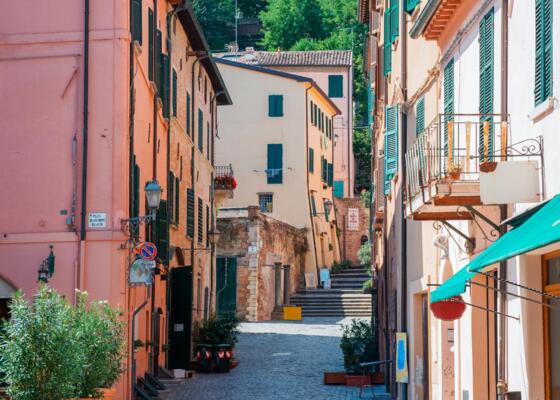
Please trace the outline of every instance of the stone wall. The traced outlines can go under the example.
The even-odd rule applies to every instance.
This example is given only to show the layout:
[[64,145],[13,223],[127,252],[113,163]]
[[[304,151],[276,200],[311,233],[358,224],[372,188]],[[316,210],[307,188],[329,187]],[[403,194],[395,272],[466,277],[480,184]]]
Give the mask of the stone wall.
[[[342,260],[346,259],[351,260],[353,265],[359,265],[357,253],[361,245],[361,240],[362,236],[369,237],[369,209],[365,208],[360,198],[335,198],[337,228],[339,232],[339,239],[341,250],[341,256]],[[348,209],[358,209],[358,225],[356,230],[349,229],[348,218]]]
[[[273,311],[275,295],[275,281],[274,264],[290,265],[290,279],[289,286],[291,294],[304,286],[304,266],[305,255],[308,249],[305,231],[269,217],[259,212],[257,207],[236,209],[224,209],[219,212],[217,226],[221,234],[217,249],[218,257],[237,257],[237,313],[240,318],[246,320],[269,320]],[[283,295],[284,280],[282,271],[282,293]]]

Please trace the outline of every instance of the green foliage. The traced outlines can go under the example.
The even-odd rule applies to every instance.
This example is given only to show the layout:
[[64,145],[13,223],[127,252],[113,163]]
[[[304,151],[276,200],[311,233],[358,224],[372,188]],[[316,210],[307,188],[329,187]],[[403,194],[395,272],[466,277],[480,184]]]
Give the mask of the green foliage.
[[358,363],[372,361],[375,354],[374,345],[374,339],[373,328],[370,322],[367,322],[363,320],[353,319],[350,324],[345,326],[343,332],[340,345],[343,353],[345,370],[349,373],[360,373],[360,367]]
[[[368,129],[362,128],[354,129],[353,138],[353,149],[356,160],[356,183],[358,187],[366,188],[370,189],[371,177],[371,137]],[[367,205],[369,209],[369,202]]]
[[372,278],[367,279],[369,280],[364,281],[362,288],[363,293],[372,293],[373,285]]
[[97,389],[112,387],[124,370],[123,365],[126,347],[125,336],[125,324],[119,320],[119,312],[113,309],[105,302],[95,302],[88,305],[88,294],[79,291],[75,311],[75,326],[80,345],[80,349],[87,363],[83,369],[78,392],[80,397],[100,397],[102,393]]
[[368,190],[363,190],[360,192],[360,196],[363,207],[369,209],[371,200],[371,192]]
[[215,317],[213,314],[208,320],[195,322],[193,332],[194,342],[198,344],[207,344],[211,345],[224,344],[228,344],[233,347],[237,341],[237,337],[239,333],[239,319],[233,315]]
[[11,305],[11,320],[6,322],[0,344],[2,352],[2,360],[0,367],[7,385],[7,392],[13,400],[61,400],[79,397],[99,397],[98,388],[110,388],[121,374],[125,355],[125,347],[124,324],[118,320],[118,313],[104,303],[87,304],[87,295],[78,293],[78,304],[75,309],[57,292],[43,284],[31,304],[24,299],[21,293],[16,294]]
[[224,50],[226,45],[234,40],[235,12],[235,5],[234,0],[191,0],[192,7],[203,30],[209,45],[212,50]]
[[14,400],[61,400],[76,397],[81,377],[81,366],[86,363],[84,353],[80,351],[79,338],[75,331],[74,312],[66,300],[52,289],[42,286],[31,304],[26,301],[20,291],[15,296],[11,305],[11,321],[6,321],[0,347],[2,360],[0,367],[4,375],[8,395]]
[[358,259],[362,265],[366,266],[370,266],[371,264],[371,245],[369,242],[365,242],[359,249],[357,255]]
[[334,273],[338,273],[342,271],[351,267],[353,265],[352,264],[351,260],[348,260],[346,259],[341,262],[340,263],[335,261],[332,266],[331,268],[331,272]]

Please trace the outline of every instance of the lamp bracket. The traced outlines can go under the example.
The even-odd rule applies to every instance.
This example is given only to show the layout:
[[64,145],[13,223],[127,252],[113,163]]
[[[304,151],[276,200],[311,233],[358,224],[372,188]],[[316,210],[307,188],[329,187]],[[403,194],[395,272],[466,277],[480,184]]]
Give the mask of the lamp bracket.
[[146,224],[156,220],[156,216],[155,210],[149,214],[144,216],[133,217],[128,219],[121,219],[121,229],[127,236],[131,237],[135,235],[137,230],[142,224]]

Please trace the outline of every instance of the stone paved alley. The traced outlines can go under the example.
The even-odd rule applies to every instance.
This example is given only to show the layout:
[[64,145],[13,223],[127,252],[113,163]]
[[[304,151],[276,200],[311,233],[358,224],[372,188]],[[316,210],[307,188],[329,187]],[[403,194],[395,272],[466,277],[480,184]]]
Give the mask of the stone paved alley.
[[343,371],[342,355],[339,344],[343,324],[349,322],[350,318],[305,318],[303,322],[280,322],[242,323],[241,328],[242,332],[235,353],[240,362],[239,366],[228,374],[198,374],[195,379],[187,381],[177,388],[169,398],[175,400],[263,400],[267,399],[284,400],[307,399],[342,399],[346,400],[357,399],[358,390],[341,386],[323,386],[323,371]]

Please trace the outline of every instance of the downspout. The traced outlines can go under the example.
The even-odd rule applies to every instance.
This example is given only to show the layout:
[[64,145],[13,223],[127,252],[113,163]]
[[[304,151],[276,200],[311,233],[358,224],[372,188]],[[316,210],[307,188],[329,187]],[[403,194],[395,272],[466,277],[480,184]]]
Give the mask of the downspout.
[[[157,179],[157,118],[157,99],[158,95],[157,90],[153,97],[153,155],[152,159],[153,167],[153,180]],[[154,18],[153,41],[155,47],[157,43],[157,32],[158,10],[158,0],[154,0]],[[156,60],[157,55],[154,50],[153,58],[152,62],[153,66],[154,78],[159,72],[156,68],[157,65]]]
[[[405,197],[404,191],[405,191],[406,164],[405,160],[406,155],[407,137],[407,115],[404,108],[401,113],[401,156],[400,154],[402,175],[401,182],[401,200],[399,204],[401,211],[401,332],[407,332],[407,301],[408,297],[407,288],[407,222],[405,215],[405,211],[403,206]],[[402,63],[401,68],[401,77],[403,97],[405,105],[407,98],[407,21],[405,12],[401,12],[402,39],[401,54]],[[402,383],[402,399],[406,400],[408,393],[408,383]]]
[[[499,318],[499,323],[494,326],[498,327],[497,344],[495,347],[498,351],[497,358],[497,387],[496,392],[498,400],[505,400],[507,389],[506,364],[506,332],[507,328],[506,319],[507,297],[505,292],[506,288],[505,280],[507,277],[507,262],[504,261],[499,264],[498,275],[500,279],[498,282],[500,293],[495,292],[499,299],[499,309],[502,314],[498,317],[496,313],[494,318]],[[501,115],[502,121],[507,121],[508,117],[508,49],[509,23],[508,16],[509,0],[502,0],[502,8],[501,12],[502,20],[502,31],[501,35],[502,39],[501,52]],[[499,205],[501,222],[507,218],[507,205]],[[500,236],[504,235],[507,231],[505,225],[501,225],[499,230]],[[501,152],[507,154],[506,150]]]
[[316,243],[314,223],[314,219],[311,202],[311,198],[309,182],[309,173],[308,169],[309,163],[309,137],[309,129],[308,122],[309,114],[308,105],[309,101],[308,97],[308,93],[311,88],[311,85],[305,89],[305,139],[306,143],[305,150],[305,156],[306,162],[305,166],[306,170],[306,181],[307,189],[308,207],[310,215],[311,226],[311,230],[313,242],[314,256],[316,264],[316,269],[317,277],[320,277],[319,265],[317,253],[317,247]]
[[88,150],[89,107],[89,33],[90,11],[90,4],[89,0],[85,0],[84,3],[85,7],[84,18],[84,56],[83,101],[83,135],[82,158],[82,179],[81,202],[81,223],[80,240],[83,242],[86,238],[86,223],[87,201],[87,182]]

